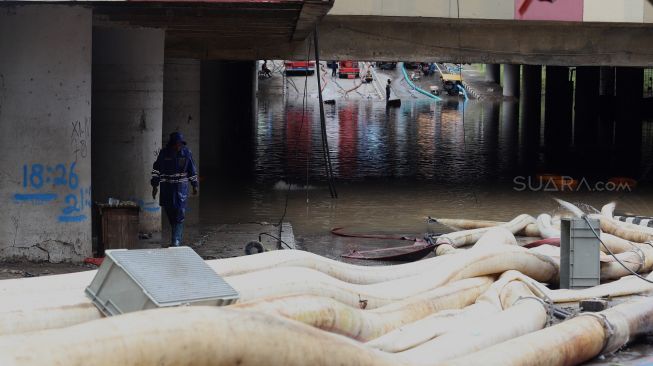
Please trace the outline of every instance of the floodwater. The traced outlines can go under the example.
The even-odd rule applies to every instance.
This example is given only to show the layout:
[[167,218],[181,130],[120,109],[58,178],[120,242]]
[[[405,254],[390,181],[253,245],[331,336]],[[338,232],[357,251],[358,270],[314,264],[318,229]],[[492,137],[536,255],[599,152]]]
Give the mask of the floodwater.
[[[552,197],[589,204],[598,208],[610,201],[618,201],[618,211],[653,216],[653,207],[648,199],[652,149],[653,123],[643,122],[640,143],[620,147],[608,142],[609,137],[583,148],[573,147],[564,148],[554,141],[545,145],[545,125],[527,119],[516,102],[486,103],[452,98],[439,102],[426,98],[417,98],[401,90],[405,85],[395,81],[396,94],[404,95],[401,107],[388,109],[372,87],[336,100],[335,105],[325,105],[326,131],[338,199],[331,199],[327,183],[320,131],[319,105],[313,77],[308,80],[307,99],[303,98],[304,77],[292,77],[293,86],[283,91],[281,78],[261,81],[253,139],[254,161],[239,162],[250,167],[251,174],[234,185],[226,185],[221,178],[203,183],[200,223],[205,227],[217,222],[224,223],[259,221],[278,222],[282,216],[293,225],[296,236],[304,249],[334,258],[349,250],[393,246],[399,243],[365,239],[341,239],[328,234],[331,228],[343,227],[352,232],[394,233],[420,236],[429,231],[438,232],[447,229],[436,224],[427,225],[425,217],[436,217],[508,220],[522,213],[539,214],[557,209]],[[575,191],[558,191],[549,185],[544,187],[535,177],[546,173],[570,176],[582,183]],[[619,176],[632,177],[639,182],[635,189],[604,190],[605,184],[610,178]],[[326,86],[349,91],[351,81],[334,79]]]

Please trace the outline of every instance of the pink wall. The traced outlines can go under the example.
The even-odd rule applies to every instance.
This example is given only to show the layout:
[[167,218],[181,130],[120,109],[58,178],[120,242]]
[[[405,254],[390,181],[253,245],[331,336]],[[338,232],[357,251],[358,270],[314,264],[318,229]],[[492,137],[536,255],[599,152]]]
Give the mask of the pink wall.
[[554,0],[554,2],[538,0],[515,0],[515,19],[530,20],[543,20],[566,21],[583,21],[583,0]]

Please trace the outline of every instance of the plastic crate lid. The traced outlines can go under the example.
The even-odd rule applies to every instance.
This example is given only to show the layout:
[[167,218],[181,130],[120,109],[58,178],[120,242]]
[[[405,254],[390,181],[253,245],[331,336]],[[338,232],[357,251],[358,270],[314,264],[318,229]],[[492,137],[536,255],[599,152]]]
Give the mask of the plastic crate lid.
[[199,255],[189,247],[143,250],[115,250],[107,251],[106,255],[124,270],[143,290],[150,299],[158,305],[162,306],[215,298],[238,298],[238,293],[205,263]]

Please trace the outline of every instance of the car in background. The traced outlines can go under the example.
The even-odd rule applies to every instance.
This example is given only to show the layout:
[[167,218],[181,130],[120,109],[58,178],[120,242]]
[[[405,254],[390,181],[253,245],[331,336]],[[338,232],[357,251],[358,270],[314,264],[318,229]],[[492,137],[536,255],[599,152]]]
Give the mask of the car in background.
[[452,96],[459,95],[460,91],[463,86],[463,81],[462,76],[458,74],[443,73],[441,76],[442,89]]
[[315,61],[289,61],[285,60],[284,63],[285,71],[286,75],[313,75],[315,71]]
[[419,62],[408,62],[404,61],[404,65],[406,69],[418,69],[421,67],[421,63]]

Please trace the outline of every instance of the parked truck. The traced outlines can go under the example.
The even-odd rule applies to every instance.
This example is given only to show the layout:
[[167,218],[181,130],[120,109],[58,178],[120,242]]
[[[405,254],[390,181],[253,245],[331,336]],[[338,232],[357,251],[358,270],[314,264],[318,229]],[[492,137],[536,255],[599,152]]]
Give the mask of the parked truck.
[[284,61],[286,75],[291,75],[304,74],[313,75],[315,71],[315,61]]
[[347,61],[339,61],[338,74],[340,78],[347,78],[352,79],[360,77],[360,71],[359,62],[357,61],[345,60]]

